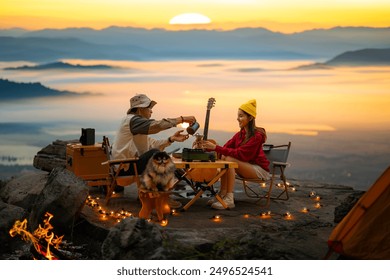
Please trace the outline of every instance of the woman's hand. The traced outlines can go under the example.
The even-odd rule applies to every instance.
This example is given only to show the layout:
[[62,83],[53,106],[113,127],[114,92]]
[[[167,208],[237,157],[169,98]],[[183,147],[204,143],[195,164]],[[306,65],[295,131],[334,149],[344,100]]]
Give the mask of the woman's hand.
[[175,135],[170,136],[171,141],[183,142],[184,141],[188,139],[189,137],[189,135],[187,134],[180,134],[185,130],[180,130],[178,131],[174,134]]
[[201,147],[208,150],[214,151],[216,148],[216,144],[210,141],[202,141],[201,143]]

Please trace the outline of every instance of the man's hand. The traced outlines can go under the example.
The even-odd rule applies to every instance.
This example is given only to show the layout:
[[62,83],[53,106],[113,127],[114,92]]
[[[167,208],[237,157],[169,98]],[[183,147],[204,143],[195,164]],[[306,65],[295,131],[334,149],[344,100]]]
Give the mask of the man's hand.
[[188,139],[189,137],[189,135],[187,134],[180,134],[185,130],[180,130],[178,131],[172,136],[169,138],[173,141],[182,142]]
[[178,118],[180,119],[179,123],[189,123],[190,127],[195,121],[196,123],[196,118],[193,116],[182,116]]

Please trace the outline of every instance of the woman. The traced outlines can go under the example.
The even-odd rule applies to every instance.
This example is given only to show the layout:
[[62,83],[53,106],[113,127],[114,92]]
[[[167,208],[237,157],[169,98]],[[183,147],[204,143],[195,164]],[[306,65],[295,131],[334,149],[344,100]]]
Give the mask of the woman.
[[[266,140],[266,132],[264,128],[256,127],[255,123],[256,113],[256,100],[253,99],[241,105],[238,110],[237,119],[240,129],[223,147],[215,144],[209,141],[202,141],[202,147],[206,149],[214,151],[221,155],[221,159],[229,161],[233,161],[238,163],[238,169],[230,168],[221,178],[221,186],[219,194],[230,209],[235,207],[233,194],[235,179],[235,172],[242,177],[247,178],[258,178],[269,179],[269,162],[265,155],[262,147]],[[214,198],[207,203],[214,209],[226,209]]]

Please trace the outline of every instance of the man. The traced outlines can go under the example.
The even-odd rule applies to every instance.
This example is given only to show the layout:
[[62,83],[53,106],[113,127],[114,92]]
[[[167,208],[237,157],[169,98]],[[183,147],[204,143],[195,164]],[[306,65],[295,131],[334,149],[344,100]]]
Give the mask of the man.
[[[126,115],[121,121],[112,149],[112,155],[114,159],[122,159],[134,157],[138,157],[137,169],[140,175],[144,171],[148,161],[155,152],[159,150],[161,151],[174,142],[183,142],[190,136],[181,134],[184,130],[179,130],[167,139],[157,140],[148,135],[155,134],[161,131],[169,129],[185,122],[191,124],[196,121],[195,116],[182,116],[174,118],[164,118],[160,120],[151,119],[152,113],[152,109],[157,103],[144,94],[137,94],[130,99],[130,107]],[[134,175],[135,173],[132,165],[127,165],[120,173],[120,175]],[[181,206],[180,202],[170,199],[169,203],[170,207],[177,208]]]

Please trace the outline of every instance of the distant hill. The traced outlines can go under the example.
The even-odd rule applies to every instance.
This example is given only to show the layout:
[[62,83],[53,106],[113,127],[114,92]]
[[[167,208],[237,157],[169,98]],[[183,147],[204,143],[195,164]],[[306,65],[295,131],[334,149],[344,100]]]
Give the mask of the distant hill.
[[327,69],[331,69],[338,66],[383,66],[385,65],[390,66],[390,48],[388,49],[366,49],[354,51],[349,51],[341,54],[329,60],[324,63],[315,63],[296,67],[290,70],[304,70]]
[[318,70],[320,69],[325,70],[334,68],[324,63],[314,63],[312,64],[303,65],[296,67],[295,67],[289,70]]
[[4,68],[4,70],[53,70],[57,69],[64,70],[101,70],[112,69],[116,68],[111,66],[105,65],[88,65],[72,64],[61,62],[55,62],[51,63],[32,66],[26,66],[28,65],[17,67],[12,67]]
[[276,60],[299,59],[328,59],[346,51],[373,48],[388,48],[390,44],[390,28],[341,27],[313,30],[291,34],[286,34],[275,32],[262,28],[243,28],[225,31],[221,30],[201,30],[171,31],[163,29],[147,29],[127,27],[111,27],[99,30],[87,28],[48,29],[35,31],[11,30],[0,30],[0,60],[11,61],[21,60],[39,62],[55,61],[70,58],[91,59],[126,60],[150,60],[209,59],[269,59]]
[[0,100],[6,101],[7,100],[13,100],[29,98],[46,97],[71,96],[77,96],[81,94],[68,91],[60,91],[43,86],[41,83],[20,83],[11,81],[4,79],[0,79]]
[[354,51],[348,51],[341,54],[326,62],[325,65],[336,66],[353,66],[376,65],[390,65],[390,48],[385,49],[365,49]]

